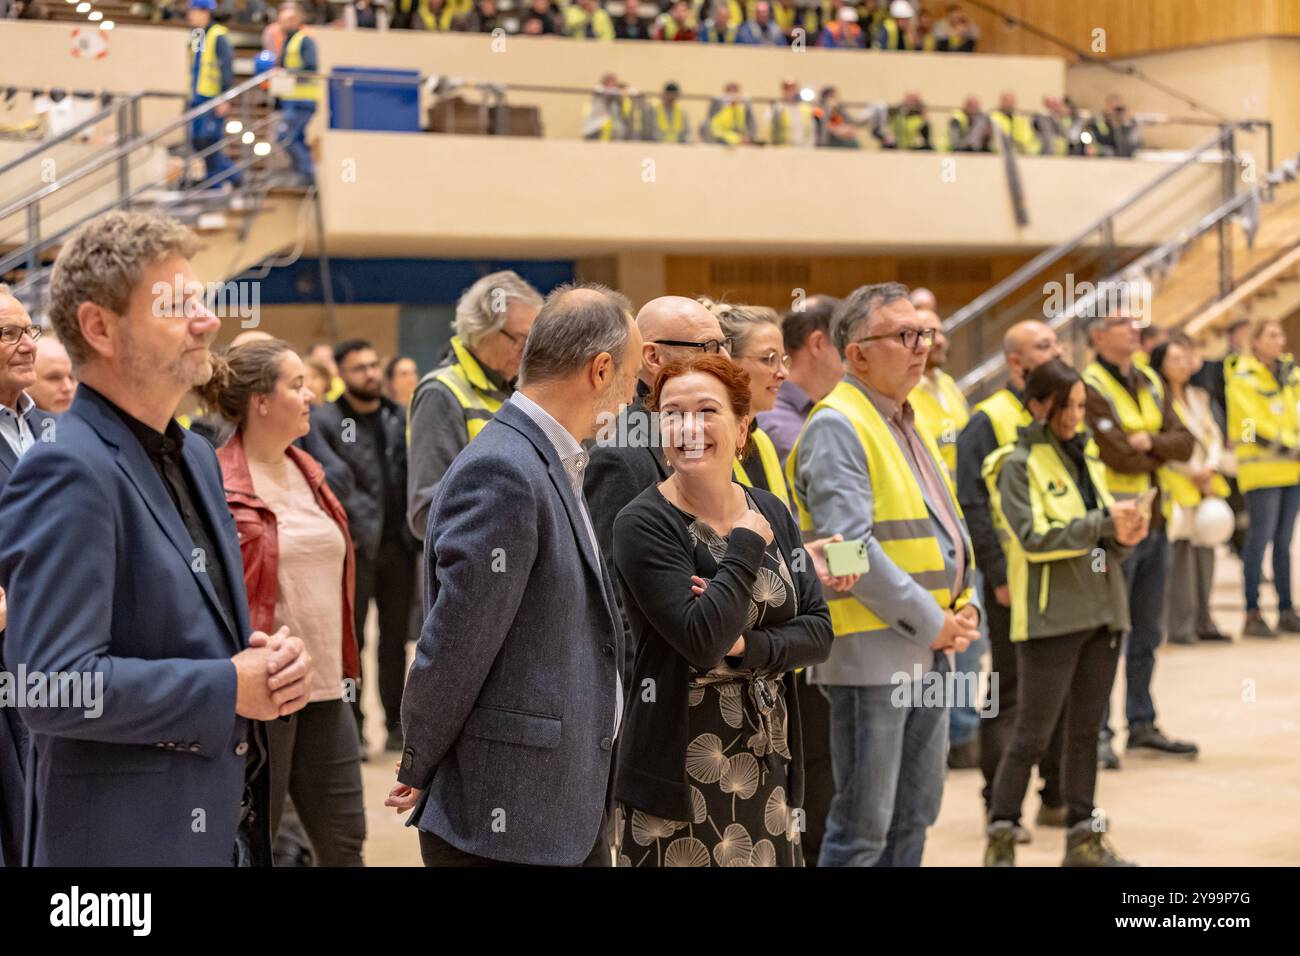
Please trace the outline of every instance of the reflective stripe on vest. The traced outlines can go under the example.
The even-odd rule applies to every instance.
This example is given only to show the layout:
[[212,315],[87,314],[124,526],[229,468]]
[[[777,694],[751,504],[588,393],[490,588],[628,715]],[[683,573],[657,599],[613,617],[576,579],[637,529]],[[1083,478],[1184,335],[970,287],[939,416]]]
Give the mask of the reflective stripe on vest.
[[503,404],[488,393],[493,389],[482,369],[458,337],[452,337],[451,344],[456,358],[455,362],[434,373],[435,379],[449,389],[464,411],[469,440],[473,440],[493,417]]
[[680,143],[684,141],[685,121],[683,111],[679,105],[675,103],[672,110],[671,118],[661,102],[655,105],[656,124],[663,142]]
[[1285,487],[1300,481],[1300,460],[1275,445],[1281,445],[1293,449],[1300,445],[1300,430],[1297,419],[1297,403],[1300,399],[1300,377],[1293,365],[1286,370],[1283,383],[1279,383],[1273,371],[1253,356],[1240,355],[1226,375],[1229,437],[1236,442],[1235,453],[1238,464],[1238,484],[1243,493],[1260,488]]
[[969,409],[964,395],[952,377],[941,371],[936,371],[936,377],[933,383],[924,378],[910,394],[909,401],[913,407],[918,428],[925,432],[935,443],[951,476],[955,478],[957,465],[956,458],[956,438],[969,420]]
[[[1087,514],[1087,508],[1069,466],[1051,443],[1042,442],[1031,445],[1026,463],[1034,533],[1042,534],[1055,527],[1064,527]],[[1052,562],[1072,559],[1090,554],[1095,549],[1063,549],[1047,552],[1027,552],[1014,534],[1009,534],[1004,546],[1007,562],[1007,580],[1012,599],[1010,636],[1012,641],[1022,641],[1028,638],[1028,585],[1031,564],[1039,566],[1040,581],[1038,611],[1044,613],[1050,601],[1050,571]],[[1008,521],[1003,513],[997,480],[1002,466],[1018,446],[1008,444],[990,454],[986,460],[983,473],[990,497],[990,507],[997,523],[1007,529]],[[1107,470],[1100,459],[1096,443],[1090,439],[1085,447],[1085,461],[1100,507],[1109,508],[1115,503],[1107,485]]]
[[221,71],[217,51],[217,39],[230,33],[227,28],[218,24],[213,24],[204,32],[199,58],[198,70],[193,92],[195,96],[211,98],[222,94]]
[[[781,500],[787,509],[791,506],[787,490],[785,477],[778,454],[769,436],[760,428],[755,428],[751,436],[758,454],[769,491]],[[753,483],[738,458],[733,464],[733,476],[738,482],[747,487],[753,487]]]
[[[861,442],[871,481],[873,506],[872,533],[889,559],[931,595],[940,609],[965,606],[972,594],[970,588],[954,603],[940,545],[922,491],[889,425],[862,391],[851,382],[842,382],[811,410],[809,420],[827,408],[846,416]],[[839,637],[894,629],[854,597],[827,597],[835,636]],[[816,535],[811,516],[798,493],[796,477],[799,441],[787,460],[787,476],[805,541]],[[917,432],[938,467],[941,459],[933,443],[923,432]],[[961,520],[962,514],[949,482],[949,491],[954,512]]]
[[[1144,431],[1150,434],[1159,433],[1163,422],[1163,413],[1160,404],[1163,400],[1163,387],[1155,373],[1140,366],[1134,366],[1151,383],[1151,389],[1140,388],[1137,399],[1099,363],[1094,361],[1083,372],[1083,379],[1107,399],[1116,418],[1127,435]],[[1118,499],[1136,497],[1151,487],[1150,475],[1146,473],[1130,474],[1117,472],[1107,467],[1108,490]]]
[[[289,71],[301,71],[303,67],[301,48],[306,34],[300,29],[293,36],[285,46],[283,57],[283,67]],[[293,90],[279,97],[284,100],[316,102],[320,97],[315,80],[310,78],[304,78],[296,80]]]

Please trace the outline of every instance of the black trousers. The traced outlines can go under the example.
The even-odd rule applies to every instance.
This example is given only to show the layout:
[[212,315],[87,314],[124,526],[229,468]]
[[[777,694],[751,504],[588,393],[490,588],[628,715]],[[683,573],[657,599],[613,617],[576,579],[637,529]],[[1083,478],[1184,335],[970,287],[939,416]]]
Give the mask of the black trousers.
[[286,794],[291,795],[298,816],[310,840],[317,866],[361,866],[366,824],[357,728],[348,704],[341,700],[310,703],[287,719],[267,722],[270,751],[270,809],[273,840],[281,822]]
[[[378,663],[378,687],[387,729],[400,735],[401,725],[400,707],[406,674],[406,646],[411,637],[411,605],[415,584],[416,558],[400,538],[382,541],[374,559],[357,556],[354,619],[359,649],[364,647],[364,628],[371,600],[377,605],[379,630]],[[360,697],[359,693],[354,709],[360,725]]]
[[[991,673],[998,675],[997,716],[986,717],[980,721],[980,755],[981,769],[985,782],[982,795],[986,808],[991,805],[994,779],[1002,756],[1012,739],[1017,711],[1020,685],[1015,646],[1010,639],[1011,611],[997,602],[994,590],[986,584],[983,590],[984,606],[991,656]],[[1044,804],[1055,807],[1063,803],[1060,786],[1063,721],[1058,721],[1046,749],[1038,763],[1039,772],[1044,782],[1040,795]]]
[[1018,821],[1034,763],[1042,758],[1058,722],[1064,721],[1064,745],[1061,782],[1068,810],[1067,826],[1092,818],[1097,770],[1096,731],[1110,693],[1119,655],[1119,636],[1105,628],[1029,640],[1017,644],[1019,675],[1022,681],[1012,740],[1003,755],[993,784],[991,819]]
[[[426,867],[522,867],[528,865],[507,863],[468,853],[457,848],[436,835],[420,830],[419,838],[422,861]],[[608,832],[608,817],[603,822],[595,845],[580,867],[611,867],[611,851],[607,836]]]
[[809,683],[806,673],[797,676],[796,684],[802,729],[805,789],[804,803],[805,817],[805,830],[801,839],[805,865],[815,868],[831,802],[836,792],[830,745],[830,702],[818,687]]

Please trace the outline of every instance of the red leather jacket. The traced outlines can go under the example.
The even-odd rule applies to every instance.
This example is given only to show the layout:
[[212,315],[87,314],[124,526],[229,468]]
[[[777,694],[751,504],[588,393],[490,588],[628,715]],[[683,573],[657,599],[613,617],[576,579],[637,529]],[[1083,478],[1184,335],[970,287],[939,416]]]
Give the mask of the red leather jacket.
[[[277,595],[278,543],[276,516],[255,493],[240,432],[236,432],[217,453],[222,470],[227,502],[238,530],[251,627],[272,634]],[[343,533],[346,549],[342,588],[342,658],[344,677],[356,679],[360,676],[359,654],[354,630],[353,607],[355,584],[355,557],[345,511],[326,483],[323,469],[313,457],[293,445],[285,450],[291,461],[301,470],[319,505],[335,522]]]

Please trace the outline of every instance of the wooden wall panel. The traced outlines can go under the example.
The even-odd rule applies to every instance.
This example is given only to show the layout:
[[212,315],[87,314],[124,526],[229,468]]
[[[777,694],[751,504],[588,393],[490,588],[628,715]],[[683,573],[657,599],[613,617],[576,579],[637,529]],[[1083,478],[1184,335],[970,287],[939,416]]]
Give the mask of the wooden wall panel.
[[[1095,28],[1105,29],[1106,49],[1096,55],[1112,58],[1153,51],[1248,37],[1275,35],[1300,35],[1300,4],[1293,0],[1090,0],[1084,4],[1075,0],[990,0],[990,5],[1090,52]],[[1063,55],[1061,48],[1022,29],[1008,29],[999,17],[971,4],[967,11],[982,29],[982,51],[1018,55]]]

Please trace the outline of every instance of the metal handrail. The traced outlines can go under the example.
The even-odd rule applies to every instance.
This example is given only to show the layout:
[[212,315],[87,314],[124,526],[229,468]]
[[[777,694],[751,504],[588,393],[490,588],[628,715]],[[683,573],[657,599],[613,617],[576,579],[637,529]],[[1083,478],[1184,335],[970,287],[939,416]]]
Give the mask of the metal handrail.
[[[1073,300],[1065,310],[1047,320],[1046,324],[1055,332],[1078,320],[1080,311],[1091,307],[1103,289],[1125,281],[1124,277],[1141,271],[1165,258],[1171,251],[1199,238],[1224,221],[1255,199],[1265,200],[1271,194],[1272,184],[1266,183],[1237,194],[1181,232],[1174,238],[1150,250],[1093,285],[1090,292]],[[957,385],[968,395],[1006,368],[1005,355],[1000,350],[959,379]]]
[[1052,263],[1059,260],[1087,242],[1090,237],[1182,171],[1201,161],[1204,154],[1220,146],[1240,129],[1249,131],[1262,122],[1251,120],[1237,123],[1225,124],[1216,136],[1191,151],[1187,157],[1138,190],[1069,239],[1039,254],[1006,278],[951,315],[944,323],[945,334],[950,335],[1001,301]]
[[23,164],[31,161],[41,154],[69,140],[89,128],[103,121],[119,111],[122,107],[131,105],[143,97],[142,92],[120,96],[115,94],[111,102],[91,116],[55,137],[41,142],[30,150],[0,165],[0,176]]
[[277,73],[284,72],[280,67],[239,83],[224,93],[189,110],[176,119],[150,132],[97,154],[95,158],[56,181],[0,209],[0,221],[20,212],[43,199],[143,147],[150,145],[232,100],[238,96],[261,85]]

